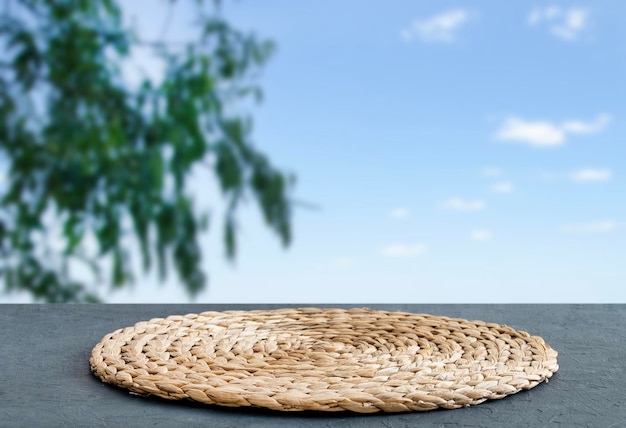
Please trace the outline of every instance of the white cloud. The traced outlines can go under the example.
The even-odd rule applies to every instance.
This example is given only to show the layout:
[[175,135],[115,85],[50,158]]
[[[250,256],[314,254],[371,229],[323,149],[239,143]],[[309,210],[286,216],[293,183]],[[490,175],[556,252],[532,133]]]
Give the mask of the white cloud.
[[475,241],[487,241],[492,239],[493,235],[491,231],[487,230],[475,230],[470,233],[470,238]]
[[450,210],[462,212],[470,212],[479,211],[483,210],[486,206],[485,201],[477,199],[475,200],[467,200],[460,198],[455,197],[447,200],[443,203],[443,208]]
[[565,138],[564,132],[556,126],[548,122],[538,121],[534,122],[528,121],[515,117],[510,117],[505,120],[500,129],[495,135],[496,140],[515,141],[523,142],[531,145],[548,147],[560,145],[564,142]]
[[589,13],[587,9],[577,8],[562,9],[555,6],[534,9],[529,15],[528,20],[529,24],[533,26],[537,25],[543,22],[549,23],[549,30],[555,36],[566,41],[572,41],[577,40],[586,27]]
[[566,225],[561,227],[561,231],[565,233],[578,234],[593,234],[598,233],[609,232],[614,230],[618,228],[617,222],[610,220],[603,220],[592,222]]
[[595,133],[603,131],[605,127],[609,124],[611,120],[611,116],[605,113],[598,116],[595,120],[590,122],[574,121],[567,121],[562,124],[561,127],[563,131],[576,134],[586,134]]
[[502,170],[498,168],[490,167],[488,168],[484,168],[481,172],[483,176],[490,177],[498,177],[502,175]]
[[505,120],[494,136],[495,140],[508,141],[515,141],[539,147],[554,147],[564,144],[569,134],[588,134],[601,132],[611,122],[611,116],[607,114],[601,114],[594,120],[590,122],[585,122],[577,120],[566,121],[561,124],[552,123],[547,121],[529,121],[516,117],[510,117]]
[[401,34],[404,40],[411,41],[416,38],[428,42],[453,42],[456,38],[456,32],[463,24],[469,20],[469,15],[467,11],[460,9],[452,9],[424,20],[414,20],[410,27],[402,30]]
[[579,182],[600,182],[609,181],[612,177],[612,172],[607,169],[599,169],[587,168],[572,172],[569,176],[572,180]]
[[490,191],[493,193],[503,194],[507,194],[512,192],[514,188],[512,183],[508,182],[502,182],[500,183],[496,183],[490,186]]
[[390,245],[381,249],[381,254],[386,257],[401,258],[411,258],[420,256],[426,253],[428,247],[424,244],[419,243],[410,245],[400,244]]
[[395,208],[389,212],[389,216],[393,219],[400,220],[408,218],[410,214],[408,210],[403,208]]
[[585,9],[569,9],[565,14],[564,21],[560,24],[554,25],[549,29],[554,35],[564,40],[571,41],[576,40],[581,32],[585,29],[588,13]]

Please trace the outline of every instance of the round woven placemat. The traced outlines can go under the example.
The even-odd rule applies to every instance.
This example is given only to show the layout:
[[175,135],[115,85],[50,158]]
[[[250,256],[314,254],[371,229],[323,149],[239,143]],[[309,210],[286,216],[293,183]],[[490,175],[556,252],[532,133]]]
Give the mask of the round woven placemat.
[[304,308],[296,309],[212,312],[154,319],[107,334],[93,349],[90,361],[92,371],[104,382],[114,384],[139,394],[150,394],[169,399],[188,399],[203,403],[227,406],[253,406],[285,411],[315,410],[322,411],[386,412],[425,411],[441,407],[451,409],[477,404],[489,399],[497,399],[537,385],[558,370],[557,353],[540,337],[502,325],[436,316],[364,309],[329,309]]

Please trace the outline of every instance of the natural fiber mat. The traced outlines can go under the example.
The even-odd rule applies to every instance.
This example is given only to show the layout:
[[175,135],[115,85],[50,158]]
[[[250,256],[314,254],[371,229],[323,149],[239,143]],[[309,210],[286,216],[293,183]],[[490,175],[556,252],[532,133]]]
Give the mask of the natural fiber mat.
[[489,399],[496,399],[536,386],[558,370],[557,353],[539,337],[501,325],[436,316],[358,309],[349,310],[304,308],[296,309],[211,312],[154,319],[107,334],[93,349],[90,361],[92,371],[103,381],[126,388],[135,393],[154,395],[168,399],[188,399],[203,403],[227,406],[253,406],[285,411],[314,410],[323,411],[386,412],[425,411],[440,407],[451,409],[477,404]]

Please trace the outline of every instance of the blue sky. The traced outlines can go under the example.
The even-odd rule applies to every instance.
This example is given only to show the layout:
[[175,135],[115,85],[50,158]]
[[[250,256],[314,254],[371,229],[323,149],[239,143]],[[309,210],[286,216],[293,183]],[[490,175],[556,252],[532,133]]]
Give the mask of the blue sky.
[[[413,303],[626,302],[626,103],[626,3],[618,1],[496,2],[326,1],[305,2],[244,0],[224,3],[224,13],[235,25],[273,39],[279,48],[260,77],[266,100],[253,111],[255,143],[278,165],[298,174],[297,198],[319,207],[295,211],[293,245],[285,251],[265,227],[252,203],[240,213],[241,231],[239,256],[233,265],[224,261],[218,217],[204,243],[210,286],[196,301],[222,303],[364,303],[409,302]],[[162,285],[150,275],[132,290],[103,295],[111,302],[184,302],[189,300],[173,277]],[[140,2],[126,2],[127,11],[144,34],[160,33],[167,7],[141,9]],[[219,197],[209,178],[199,171],[191,188],[197,198],[219,211]],[[167,36],[185,38],[189,33],[189,14],[179,6]]]

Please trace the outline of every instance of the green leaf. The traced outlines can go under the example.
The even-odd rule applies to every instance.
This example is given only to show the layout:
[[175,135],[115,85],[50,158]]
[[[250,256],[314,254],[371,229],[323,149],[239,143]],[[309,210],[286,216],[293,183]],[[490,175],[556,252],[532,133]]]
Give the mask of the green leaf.
[[[173,47],[168,41],[146,42],[125,26],[118,0],[74,0],[70,1],[28,0],[13,2],[17,12],[0,18],[0,46],[4,47],[0,78],[0,147],[6,167],[7,182],[0,196],[0,271],[5,289],[28,291],[35,299],[49,302],[98,301],[98,295],[90,290],[93,282],[100,282],[100,267],[110,268],[111,287],[125,287],[133,282],[131,249],[140,246],[143,272],[151,271],[153,255],[162,279],[171,265],[191,297],[207,285],[201,248],[201,232],[208,228],[207,214],[200,211],[191,194],[194,189],[190,180],[197,168],[208,163],[229,205],[224,230],[225,257],[234,259],[237,247],[236,210],[247,192],[252,192],[267,224],[284,241],[290,237],[290,180],[251,144],[251,122],[242,111],[252,97],[261,100],[261,90],[255,83],[258,72],[273,50],[272,44],[233,28],[216,10],[211,14],[199,8],[202,22],[195,41]],[[138,87],[128,85],[120,71],[129,52],[152,47],[166,69],[164,80],[153,84],[146,76]],[[97,280],[70,277],[72,260],[87,264]],[[62,250],[51,248],[50,230],[61,218]],[[87,253],[88,236],[97,239],[98,254]],[[176,2],[176,7],[191,7],[185,2]],[[130,218],[131,226],[127,231],[125,221]]]
[[239,188],[241,186],[242,176],[242,171],[240,167],[239,162],[229,145],[223,144],[218,144],[216,151],[217,158],[215,166],[215,170],[222,190],[225,193]]
[[235,237],[236,233],[235,228],[235,222],[232,216],[228,216],[225,224],[224,235],[224,241],[226,249],[226,254],[227,258],[232,260],[236,253],[236,241]]

